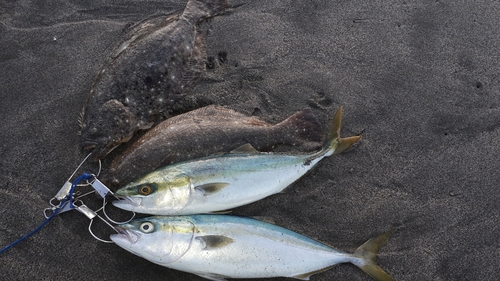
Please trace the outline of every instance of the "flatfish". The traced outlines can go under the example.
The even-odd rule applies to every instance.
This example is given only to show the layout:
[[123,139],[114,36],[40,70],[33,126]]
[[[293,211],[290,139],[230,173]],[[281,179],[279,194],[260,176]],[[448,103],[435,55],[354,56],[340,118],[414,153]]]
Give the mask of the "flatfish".
[[299,111],[278,124],[273,125],[254,117],[248,116],[220,106],[211,105],[167,119],[146,133],[134,143],[122,154],[113,160],[109,170],[103,176],[101,180],[112,188],[120,187],[158,168],[178,162],[203,157],[217,153],[228,152],[247,143],[260,150],[267,150],[278,144],[293,145],[308,151],[316,149],[322,146],[322,130],[320,125],[309,110]]
[[186,87],[190,86],[205,68],[206,56],[203,37],[197,30],[197,25],[200,21],[224,12],[229,5],[226,0],[189,0],[182,14],[168,17],[161,17],[149,20],[141,24],[131,32],[128,39],[115,50],[110,61],[98,74],[92,86],[80,120],[81,130],[81,147],[87,150],[93,149],[93,156],[94,160],[101,159],[117,146],[128,141],[138,130],[148,129],[172,107],[181,96]]

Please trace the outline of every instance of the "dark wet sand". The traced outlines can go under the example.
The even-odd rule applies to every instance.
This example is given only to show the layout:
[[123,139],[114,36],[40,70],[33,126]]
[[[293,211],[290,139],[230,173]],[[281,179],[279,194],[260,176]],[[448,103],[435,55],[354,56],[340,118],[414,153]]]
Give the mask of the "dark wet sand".
[[[309,108],[325,126],[340,105],[344,106],[343,136],[350,136],[364,131],[362,140],[346,153],[323,160],[314,170],[281,194],[235,210],[235,214],[270,217],[278,224],[346,251],[352,251],[366,240],[395,226],[399,228],[380,253],[379,264],[397,280],[498,280],[500,196],[498,191],[500,148],[500,87],[498,78],[500,46],[500,3],[496,1],[469,2],[465,1],[391,1],[368,3],[364,1],[248,1],[245,5],[202,24],[202,30],[207,33],[208,55],[216,57],[220,51],[227,52],[227,62],[208,71],[191,95],[250,114],[275,124],[300,109]],[[77,120],[94,76],[116,44],[122,39],[127,26],[156,14],[168,14],[183,10],[186,1],[128,1],[121,5],[112,1],[84,2],[67,0],[40,4],[28,2],[1,2],[0,7],[0,245],[4,246],[30,231],[43,221],[42,211],[84,156],[78,149]],[[203,280],[195,276],[161,267],[128,253],[115,245],[98,242],[87,231],[88,219],[75,210],[58,216],[33,237],[0,255],[0,270],[3,280]],[[327,272],[313,276],[311,280],[372,280],[353,265],[340,265]],[[103,237],[112,232],[102,224],[97,223],[94,230]],[[89,197],[85,202],[97,202],[97,198]],[[89,171],[95,171],[95,165],[86,165]],[[232,0],[232,5],[246,3]]]

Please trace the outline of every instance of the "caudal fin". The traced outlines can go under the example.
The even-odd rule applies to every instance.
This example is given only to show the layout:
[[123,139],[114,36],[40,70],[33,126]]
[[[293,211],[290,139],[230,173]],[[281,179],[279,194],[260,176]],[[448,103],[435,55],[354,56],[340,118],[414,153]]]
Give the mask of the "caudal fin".
[[369,240],[362,245],[355,251],[354,256],[358,258],[357,262],[352,262],[356,265],[366,273],[373,277],[375,279],[379,281],[391,281],[393,280],[391,276],[381,268],[377,265],[376,260],[377,255],[380,248],[385,245],[388,240],[392,234],[396,230],[393,227],[391,230],[383,234]]
[[354,136],[345,138],[341,138],[340,135],[341,122],[342,120],[343,107],[341,106],[337,111],[333,121],[329,129],[328,135],[325,143],[325,147],[323,149],[327,151],[326,156],[334,154],[338,154],[344,151],[359,140],[361,136]]
[[306,150],[316,149],[321,146],[322,134],[321,125],[317,121],[313,114],[308,110],[302,110],[287,118],[287,119],[276,125],[278,130],[283,137],[282,143],[294,145],[301,145]]
[[182,14],[182,16],[190,22],[195,23],[203,19],[215,16],[224,12],[230,6],[227,0],[189,0]]

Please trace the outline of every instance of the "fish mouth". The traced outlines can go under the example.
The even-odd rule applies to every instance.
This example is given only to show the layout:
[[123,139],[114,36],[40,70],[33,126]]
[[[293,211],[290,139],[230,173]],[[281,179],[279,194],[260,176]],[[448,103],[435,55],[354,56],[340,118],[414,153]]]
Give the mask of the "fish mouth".
[[82,141],[84,142],[80,142],[82,143],[80,144],[83,150],[86,151],[92,150],[96,148],[98,144],[97,142],[91,141]]
[[101,159],[108,155],[111,151],[115,149],[118,145],[113,144],[103,145],[96,141],[82,141],[80,144],[81,148],[85,151],[91,151],[92,154],[94,159],[97,160]]
[[116,207],[120,208],[121,209],[130,210],[131,207],[136,207],[141,206],[142,200],[142,198],[138,197],[134,197],[119,195],[115,194],[115,196],[119,199],[112,202],[112,204]]
[[118,234],[114,234],[110,235],[110,239],[115,242],[115,243],[120,244],[120,240],[125,240],[133,244],[137,243],[140,237],[140,235],[134,231],[128,229],[122,226],[116,226],[114,227]]

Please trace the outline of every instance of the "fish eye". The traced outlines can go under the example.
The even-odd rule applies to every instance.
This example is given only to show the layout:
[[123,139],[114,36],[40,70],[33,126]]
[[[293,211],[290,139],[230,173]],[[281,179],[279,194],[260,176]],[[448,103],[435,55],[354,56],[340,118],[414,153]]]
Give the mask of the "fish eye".
[[152,190],[152,187],[148,185],[144,185],[139,188],[139,192],[143,195],[147,195],[151,194]]
[[154,231],[154,227],[153,223],[149,222],[145,222],[141,224],[139,228],[142,232],[146,233],[150,233],[150,232]]

